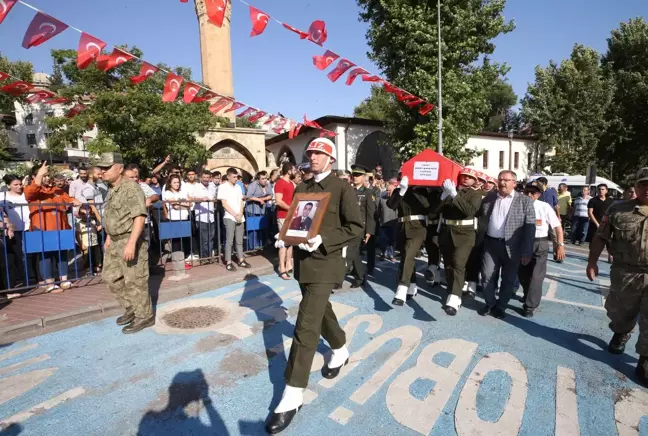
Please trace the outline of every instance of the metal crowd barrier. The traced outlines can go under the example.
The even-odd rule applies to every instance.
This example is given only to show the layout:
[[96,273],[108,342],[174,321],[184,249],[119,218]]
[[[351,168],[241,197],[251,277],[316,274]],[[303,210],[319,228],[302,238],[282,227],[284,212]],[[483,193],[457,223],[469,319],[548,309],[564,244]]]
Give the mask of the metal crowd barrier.
[[[99,274],[102,266],[103,246],[107,236],[93,213],[93,206],[103,219],[103,203],[85,203],[78,207],[68,203],[19,203],[0,202],[0,222],[25,222],[25,231],[15,231],[12,238],[4,224],[0,230],[0,294],[21,293],[38,287],[67,286],[69,282],[80,283],[81,279],[90,278]],[[213,262],[220,262],[225,242],[225,229],[223,219],[223,209],[219,201],[193,202],[185,220],[170,220],[168,211],[169,205],[187,203],[180,201],[160,201],[150,207],[147,215],[144,236],[149,242],[149,258],[151,266],[158,265],[164,268],[174,252],[182,252],[188,266]],[[258,208],[258,203],[248,202],[245,207],[244,249],[246,253],[262,249],[270,243],[276,231],[275,209],[270,203]],[[203,222],[209,214],[213,214],[213,221],[209,224]],[[196,210],[196,205],[208,203],[209,207]],[[49,226],[45,224],[46,214],[50,214]],[[26,207],[30,208],[29,216],[25,217]]]

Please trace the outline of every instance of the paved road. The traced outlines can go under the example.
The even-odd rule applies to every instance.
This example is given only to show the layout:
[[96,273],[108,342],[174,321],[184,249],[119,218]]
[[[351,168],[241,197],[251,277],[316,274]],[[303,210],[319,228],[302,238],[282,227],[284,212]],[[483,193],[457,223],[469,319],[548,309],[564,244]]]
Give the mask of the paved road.
[[[505,320],[477,316],[482,300],[468,301],[455,318],[447,316],[440,307],[445,290],[425,287],[418,298],[397,310],[390,305],[396,265],[380,262],[375,280],[364,292],[344,290],[333,297],[335,308],[350,340],[351,362],[334,382],[321,379],[322,354],[317,354],[305,405],[286,434],[299,435],[452,435],[456,434],[511,435],[578,435],[647,434],[648,393],[634,382],[633,370],[637,360],[632,339],[626,355],[614,356],[604,351],[610,336],[600,291],[609,281],[609,265],[601,263],[601,282],[591,285],[584,276],[585,249],[568,247],[569,260],[560,265],[550,262],[543,303],[533,319],[523,318],[514,311],[522,304],[514,300]],[[0,350],[0,418],[6,435],[100,435],[263,434],[263,422],[281,393],[286,354],[299,299],[297,283],[266,276],[159,306],[157,328],[132,336],[121,335],[112,318],[6,346]],[[190,321],[180,311],[198,307]]]

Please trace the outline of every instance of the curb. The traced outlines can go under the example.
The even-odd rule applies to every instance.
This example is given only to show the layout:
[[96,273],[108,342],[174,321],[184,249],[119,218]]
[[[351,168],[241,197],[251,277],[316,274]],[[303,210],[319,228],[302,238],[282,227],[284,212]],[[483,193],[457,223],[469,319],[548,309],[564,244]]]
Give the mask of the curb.
[[[59,314],[35,319],[25,322],[0,328],[0,345],[6,344],[77,326],[83,324],[100,320],[121,314],[123,310],[115,300],[110,302],[94,305]],[[247,276],[252,275],[262,276],[274,272],[274,264],[268,261],[267,264],[250,268],[245,274],[239,273],[235,275],[220,276],[210,279],[195,281],[188,280],[177,285],[163,290],[159,295],[157,305],[167,302],[199,294],[236,283],[244,281]]]

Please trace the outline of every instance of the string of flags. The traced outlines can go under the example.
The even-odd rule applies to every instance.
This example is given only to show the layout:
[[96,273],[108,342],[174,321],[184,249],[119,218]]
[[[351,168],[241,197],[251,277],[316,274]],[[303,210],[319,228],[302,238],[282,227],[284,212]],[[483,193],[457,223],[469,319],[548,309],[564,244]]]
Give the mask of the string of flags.
[[[259,36],[264,32],[271,19],[291,31],[299,35],[300,39],[306,39],[326,49],[325,53],[320,56],[313,56],[313,64],[320,70],[324,70],[337,61],[337,65],[327,74],[328,79],[335,82],[348,71],[346,86],[351,86],[359,75],[364,82],[372,82],[381,84],[386,92],[393,94],[399,102],[410,108],[420,107],[418,111],[423,116],[428,114],[434,109],[435,105],[405,90],[394,85],[353,62],[326,48],[324,44],[328,37],[325,22],[320,20],[313,21],[307,32],[298,29],[271,16],[248,3],[244,0],[237,0],[243,4],[248,6],[252,25],[251,37]],[[219,27],[223,24],[225,14],[229,0],[209,0],[204,2],[209,22]],[[188,3],[189,0],[179,0],[183,3]]]
[[[75,27],[69,25],[49,15],[37,8],[21,0],[0,0],[0,25],[16,3],[19,3],[37,12],[23,37],[23,47],[28,49],[42,44],[69,28],[81,33],[77,53],[77,68],[85,69],[95,62],[98,69],[106,72],[127,62],[136,60],[141,62],[140,74],[130,78],[132,84],[137,85],[156,73],[161,72],[167,75],[162,96],[163,102],[175,102],[180,92],[184,78],[172,72],[156,66],[122,49],[115,47],[109,55],[102,52],[107,43]],[[291,139],[297,135],[303,126],[311,127],[320,130],[320,136],[336,137],[336,133],[323,128],[313,121],[309,121],[304,114],[303,124],[279,115],[273,115],[228,96],[223,96],[203,85],[188,81],[184,87],[183,100],[186,104],[210,101],[209,110],[214,114],[234,112],[244,107],[248,107],[236,116],[240,118],[245,117],[252,122],[256,122],[267,116],[264,125],[270,127],[275,133],[280,134],[287,130]],[[18,80],[2,87],[0,91],[16,95],[33,94],[26,99],[49,104],[70,102],[66,99],[55,95],[48,97],[51,92],[46,90],[38,90],[34,93],[34,85]],[[78,103],[67,114],[73,116],[81,112],[86,107]],[[212,7],[220,3],[223,8],[223,16],[227,0],[215,0],[205,2]],[[222,15],[210,17],[210,22],[222,26]],[[0,80],[12,77],[5,73],[0,73]]]

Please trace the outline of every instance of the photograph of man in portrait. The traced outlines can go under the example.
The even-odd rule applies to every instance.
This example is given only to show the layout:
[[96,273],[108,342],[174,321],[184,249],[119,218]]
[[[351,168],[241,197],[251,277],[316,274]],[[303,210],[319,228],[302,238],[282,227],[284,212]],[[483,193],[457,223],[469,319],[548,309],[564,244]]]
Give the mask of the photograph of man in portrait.
[[310,229],[313,222],[313,219],[317,211],[319,201],[307,200],[299,202],[298,206],[295,211],[295,216],[291,222],[288,230],[286,233],[287,236],[301,237],[305,237]]

